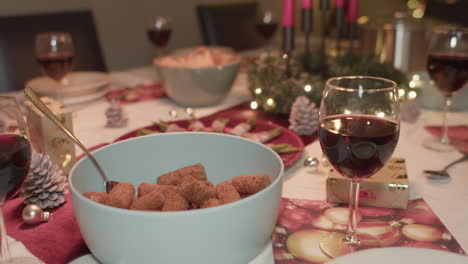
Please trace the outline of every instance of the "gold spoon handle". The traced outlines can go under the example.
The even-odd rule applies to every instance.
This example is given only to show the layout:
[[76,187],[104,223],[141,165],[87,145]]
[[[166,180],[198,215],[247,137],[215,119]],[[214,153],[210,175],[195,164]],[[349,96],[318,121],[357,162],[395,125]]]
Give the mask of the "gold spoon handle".
[[111,189],[111,184],[107,178],[102,168],[94,157],[80,141],[64,126],[50,110],[41,100],[37,95],[30,87],[26,87],[24,92],[27,98],[47,117],[56,125],[71,139],[84,151],[98,171],[105,183],[106,193]]

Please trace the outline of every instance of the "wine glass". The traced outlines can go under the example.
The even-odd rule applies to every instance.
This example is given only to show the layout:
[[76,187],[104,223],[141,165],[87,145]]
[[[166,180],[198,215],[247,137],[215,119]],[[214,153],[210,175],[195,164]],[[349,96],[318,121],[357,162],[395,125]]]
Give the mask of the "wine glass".
[[432,33],[428,51],[428,56],[427,69],[432,81],[445,98],[445,106],[443,110],[442,137],[438,138],[430,138],[423,141],[423,144],[426,148],[440,152],[451,151],[455,149],[450,143],[448,135],[447,115],[450,108],[452,96],[468,82],[468,28],[465,28],[445,25],[434,29]]
[[[15,195],[24,181],[27,175],[29,169],[31,156],[31,147],[28,138],[28,134],[25,119],[14,97],[6,96],[0,96],[0,188],[0,208],[2,208],[5,201]],[[8,247],[6,230],[2,211],[0,211],[1,252],[0,263],[41,263],[34,258],[16,257],[12,257]]]
[[36,35],[35,49],[36,59],[45,75],[56,81],[64,86],[68,84],[65,76],[72,70],[74,54],[74,48],[73,41],[70,34],[66,32],[43,32]]
[[331,165],[342,175],[350,179],[349,208],[349,220],[346,234],[339,232],[333,232],[323,238],[320,242],[320,247],[325,254],[333,258],[356,250],[359,245],[359,240],[357,236],[359,191],[360,181],[370,177],[383,167],[390,158],[397,144],[400,129],[399,116],[399,106],[397,86],[395,82],[383,78],[362,76],[333,77],[327,81],[319,111],[319,139],[322,150]]
[[156,16],[151,22],[147,31],[148,38],[151,42],[155,49],[156,55],[157,57],[162,55],[168,44],[172,31],[172,21],[170,17],[164,16]]
[[261,12],[260,12],[257,19],[255,27],[256,27],[256,31],[266,42],[267,51],[271,50],[270,49],[270,42],[276,31],[278,27],[278,24],[273,15],[273,12],[269,10],[265,10]]

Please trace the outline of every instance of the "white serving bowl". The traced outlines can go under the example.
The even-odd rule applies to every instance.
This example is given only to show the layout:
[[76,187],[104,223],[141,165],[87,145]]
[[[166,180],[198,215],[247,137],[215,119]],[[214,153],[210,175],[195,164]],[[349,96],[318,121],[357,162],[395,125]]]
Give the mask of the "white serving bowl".
[[[168,97],[178,104],[185,106],[206,106],[218,104],[224,99],[229,92],[240,69],[240,59],[232,63],[208,67],[192,68],[194,67],[173,67],[156,64],[155,66],[158,72]],[[182,56],[186,54],[189,49],[185,49],[180,51],[175,51],[174,56]],[[217,47],[228,53],[229,49]]]
[[103,263],[160,263],[183,264],[192,263],[215,264],[246,264],[261,252],[270,239],[275,226],[282,190],[282,179],[284,168],[281,158],[269,148],[261,144],[239,137],[215,133],[193,132],[161,134],[139,137],[112,144],[93,152],[111,180],[129,182],[137,186],[142,182],[155,183],[157,176],[188,165],[200,163],[205,167],[208,179],[215,184],[239,175],[265,173],[271,177],[272,184],[258,193],[236,202],[211,208],[177,212],[144,212],[114,208],[94,202],[84,197],[82,193],[89,191],[104,191],[103,182],[88,158],[84,158],[75,164],[68,175],[73,204],[82,235],[92,254]]

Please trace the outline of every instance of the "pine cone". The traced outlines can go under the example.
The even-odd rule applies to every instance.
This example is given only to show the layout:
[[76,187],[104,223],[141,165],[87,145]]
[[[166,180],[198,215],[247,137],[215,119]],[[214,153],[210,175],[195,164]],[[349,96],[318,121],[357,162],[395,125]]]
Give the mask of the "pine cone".
[[22,187],[22,192],[21,196],[27,197],[24,202],[26,204],[35,204],[43,209],[56,207],[65,202],[65,195],[67,183],[66,177],[57,165],[52,164],[49,156],[38,153],[33,153],[29,172],[25,181]]
[[128,119],[125,115],[122,107],[119,103],[115,102],[112,102],[108,109],[106,110],[105,114],[107,118],[107,126],[110,127],[122,127],[126,125],[128,120]]
[[304,96],[298,96],[292,105],[290,114],[289,119],[290,124],[289,129],[295,132],[299,135],[310,135],[316,132],[318,125],[318,110],[315,105],[315,103],[311,103],[309,99]]

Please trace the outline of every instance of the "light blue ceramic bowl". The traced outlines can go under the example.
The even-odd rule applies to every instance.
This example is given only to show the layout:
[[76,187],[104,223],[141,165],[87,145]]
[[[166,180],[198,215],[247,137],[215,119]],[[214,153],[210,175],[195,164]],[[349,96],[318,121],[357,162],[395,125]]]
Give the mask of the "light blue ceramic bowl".
[[96,157],[111,180],[130,182],[137,186],[142,182],[155,182],[157,176],[176,169],[199,162],[205,166],[208,179],[215,184],[230,179],[236,175],[266,173],[272,178],[272,184],[261,192],[237,202],[212,208],[177,212],[143,212],[120,209],[101,205],[86,198],[80,194],[89,191],[104,191],[103,183],[89,159],[85,158],[76,163],[70,171],[69,181],[73,204],[82,235],[93,255],[103,263],[160,263],[183,264],[192,263],[215,264],[245,264],[259,254],[268,242],[274,229],[281,196],[284,167],[281,159],[275,152],[261,144],[235,136],[213,133],[182,132],[153,135],[135,138],[109,145],[94,152]]
[[[225,98],[230,91],[240,69],[240,59],[229,64],[210,67],[195,68],[185,67],[173,67],[158,65],[155,66],[158,72],[168,97],[178,104],[184,106],[206,106],[218,104]],[[187,53],[190,49],[186,49],[181,51],[176,51],[175,56],[180,56]],[[209,47],[212,49],[222,49],[229,53],[230,49],[219,47]]]

